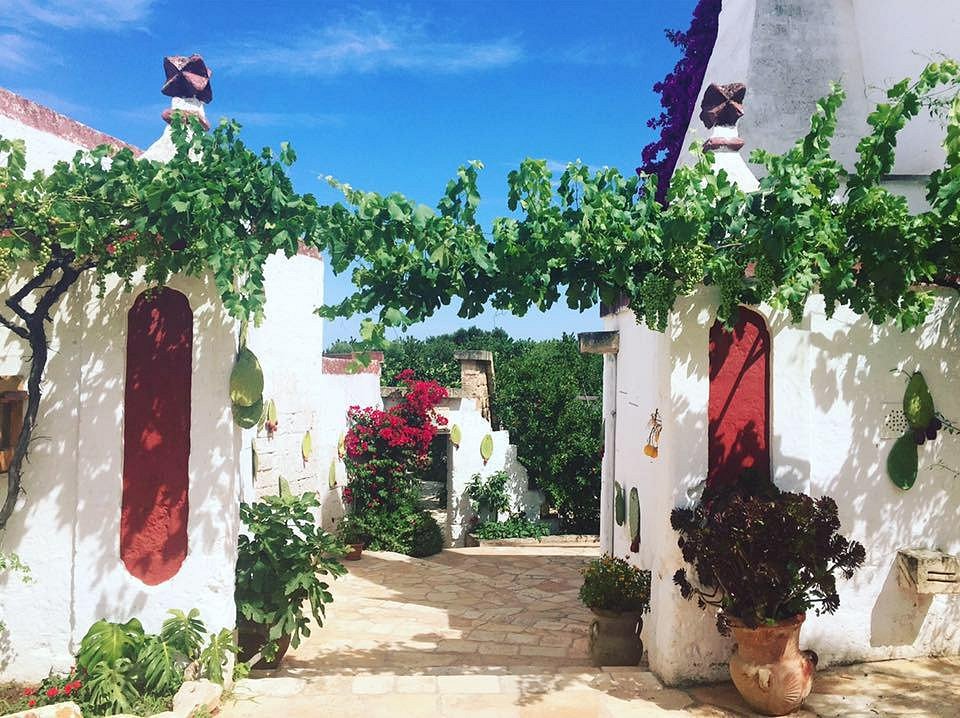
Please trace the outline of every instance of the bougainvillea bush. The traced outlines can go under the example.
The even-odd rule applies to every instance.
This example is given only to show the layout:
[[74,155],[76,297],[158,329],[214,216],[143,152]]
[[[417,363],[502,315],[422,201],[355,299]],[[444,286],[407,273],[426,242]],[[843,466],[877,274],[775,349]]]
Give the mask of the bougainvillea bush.
[[430,446],[439,428],[448,422],[436,412],[436,407],[448,394],[438,382],[417,380],[412,370],[406,369],[394,378],[406,388],[399,402],[388,409],[353,406],[348,411],[348,429],[344,442],[344,461],[349,479],[349,491],[344,490],[343,496],[351,511],[349,522],[366,536],[366,544],[375,550],[389,550],[422,553],[413,538],[425,530],[433,537],[440,533],[435,521],[418,510],[419,484],[431,464]]
[[720,609],[717,625],[721,634],[728,635],[730,618],[736,618],[751,628],[787,619],[812,609],[818,613],[833,613],[840,606],[835,574],[849,579],[866,558],[863,545],[839,535],[840,522],[836,502],[827,495],[816,499],[801,493],[782,492],[768,479],[748,477],[729,486],[708,486],[696,508],[675,508],[671,515],[671,526],[681,534],[678,543],[685,561],[693,565],[697,586],[690,581],[685,570],[678,570],[673,578],[684,598],[696,597],[700,607],[714,606]]

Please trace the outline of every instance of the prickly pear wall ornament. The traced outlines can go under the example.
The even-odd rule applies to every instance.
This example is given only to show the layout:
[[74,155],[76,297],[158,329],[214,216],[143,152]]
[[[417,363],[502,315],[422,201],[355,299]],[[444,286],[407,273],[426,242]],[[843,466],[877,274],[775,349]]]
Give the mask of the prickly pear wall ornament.
[[662,429],[662,423],[659,417],[659,409],[656,409],[649,419],[648,424],[650,428],[648,436],[648,440],[644,448],[644,453],[651,458],[657,458],[658,454],[658,446]]
[[255,478],[259,470],[259,458],[255,446],[251,445],[251,460],[252,476]]
[[308,462],[312,454],[312,441],[309,429],[304,435],[301,445],[301,451],[304,463]]
[[346,456],[345,441],[345,435],[342,431],[339,436],[338,443],[338,456],[341,460]]
[[616,481],[614,485],[615,492],[614,507],[616,524],[619,526],[624,526],[626,509],[625,504],[625,493],[623,487]]
[[235,403],[231,405],[234,423],[242,429],[249,429],[258,425],[261,421],[264,415],[264,406],[262,398],[250,406],[245,406]]
[[265,413],[266,419],[264,425],[268,435],[268,437],[272,438],[278,427],[278,414],[276,404],[272,398],[267,404]]
[[462,431],[458,424],[454,424],[450,430],[450,441],[455,448],[459,448],[462,438]]
[[281,498],[290,497],[292,493],[289,483],[282,475],[278,479],[278,494]]
[[903,490],[909,490],[914,484],[917,478],[919,461],[919,448],[929,441],[935,440],[941,428],[952,434],[957,433],[957,426],[937,412],[928,385],[920,371],[910,374],[902,402],[902,410],[894,410],[885,417],[882,434],[886,437],[898,436],[888,455],[886,465],[888,475],[893,483]]
[[638,491],[636,487],[632,487],[629,493],[628,520],[628,527],[631,540],[631,545],[630,549],[633,553],[639,551],[640,537],[640,508]]
[[230,397],[233,404],[249,407],[258,402],[262,402],[262,396],[264,385],[263,371],[257,358],[251,350],[245,346],[241,346],[237,353],[236,359],[230,375]]
[[494,445],[492,436],[490,434],[486,434],[483,438],[480,445],[480,453],[485,466],[491,457],[492,457]]
[[337,463],[336,459],[331,461],[328,473],[328,484],[329,488],[334,489],[337,485]]

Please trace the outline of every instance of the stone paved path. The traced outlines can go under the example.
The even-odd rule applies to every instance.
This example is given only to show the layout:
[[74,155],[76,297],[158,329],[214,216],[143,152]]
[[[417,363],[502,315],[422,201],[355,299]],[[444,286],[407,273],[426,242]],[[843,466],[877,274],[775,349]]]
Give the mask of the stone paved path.
[[[682,689],[664,688],[654,675],[640,668],[593,668],[587,659],[587,632],[591,614],[577,601],[581,568],[597,551],[592,548],[527,549],[492,548],[449,550],[424,561],[388,553],[366,553],[361,561],[348,564],[351,573],[335,582],[326,625],[288,654],[280,671],[261,672],[237,685],[235,702],[221,710],[222,717],[308,716],[416,718],[424,716],[480,718],[694,716],[713,718],[751,716],[729,684]],[[834,669],[820,674],[805,709],[795,715],[805,718],[903,716],[960,717],[960,658],[892,661]]]

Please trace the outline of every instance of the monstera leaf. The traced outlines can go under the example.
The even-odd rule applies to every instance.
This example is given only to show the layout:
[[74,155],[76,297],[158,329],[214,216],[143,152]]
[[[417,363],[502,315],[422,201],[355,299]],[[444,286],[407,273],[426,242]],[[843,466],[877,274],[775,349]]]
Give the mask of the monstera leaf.
[[935,410],[933,400],[926,382],[921,372],[915,372],[909,380],[903,400],[903,412],[912,429],[926,429],[933,419]]
[[894,444],[887,458],[887,471],[890,478],[900,489],[907,490],[913,486],[917,477],[918,469],[918,448],[912,433],[908,433],[897,440]]
[[144,631],[141,622],[135,618],[125,623],[116,623],[100,620],[92,625],[82,640],[77,656],[77,665],[88,671],[101,662],[113,666],[118,664],[122,658],[133,658],[144,637]]

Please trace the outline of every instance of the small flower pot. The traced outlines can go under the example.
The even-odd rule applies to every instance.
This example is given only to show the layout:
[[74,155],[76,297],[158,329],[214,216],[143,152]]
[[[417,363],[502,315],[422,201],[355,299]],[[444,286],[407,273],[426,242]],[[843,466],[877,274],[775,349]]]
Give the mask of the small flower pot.
[[620,612],[597,609],[591,609],[595,617],[590,627],[589,640],[589,649],[592,665],[597,666],[637,666],[643,655],[643,645],[639,637],[642,626],[642,620],[636,612]]
[[353,543],[348,545],[352,550],[343,556],[343,560],[356,561],[361,559],[364,547],[364,543]]
[[[237,625],[238,633],[238,643],[239,647],[238,656],[239,661],[246,662],[259,652],[263,646],[269,639],[269,627],[265,625],[251,622],[244,620],[240,620]],[[279,666],[289,647],[291,637],[289,634],[280,637],[277,641],[279,650],[273,660],[268,661],[262,658],[251,667],[255,669],[274,669]]]
[[811,691],[817,656],[811,652],[799,650],[799,634],[805,615],[799,614],[773,625],[749,628],[735,618],[728,618],[737,645],[729,663],[732,681],[747,704],[759,713],[772,716],[783,716],[799,708]]

